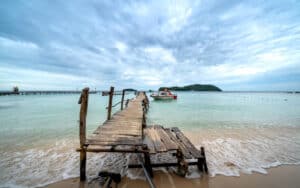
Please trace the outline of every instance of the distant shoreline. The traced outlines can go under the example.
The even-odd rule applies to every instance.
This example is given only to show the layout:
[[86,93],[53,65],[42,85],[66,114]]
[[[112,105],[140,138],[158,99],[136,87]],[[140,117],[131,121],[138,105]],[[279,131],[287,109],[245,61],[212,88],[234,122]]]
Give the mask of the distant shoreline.
[[[38,91],[39,90],[35,91],[20,91],[16,92],[10,91],[0,91],[0,96],[7,95],[34,95],[51,94],[79,94],[82,92],[80,91],[73,91],[69,90],[63,91],[64,90],[59,91],[53,90],[46,91],[48,90],[42,91]],[[91,91],[88,93],[93,94],[99,93],[96,91]]]
[[[0,96],[19,95],[45,95],[49,94],[50,95],[57,95],[64,94],[62,95],[69,94],[79,94],[82,92],[80,91],[59,90],[55,90],[51,91],[43,90],[42,91],[36,90],[28,91],[30,90],[26,91],[15,92],[9,91],[0,91]],[[183,92],[190,92],[209,93],[279,93],[296,94],[300,94],[300,91],[221,91],[223,92],[217,91],[206,91],[188,90],[172,90],[170,91]],[[104,91],[90,91],[90,94],[100,94]],[[153,90],[149,90],[148,92],[153,92]]]
[[164,85],[164,87],[160,87],[159,90],[160,91],[162,91],[166,89],[174,91],[213,91],[220,92],[223,90],[218,87],[214,85],[208,84],[193,84],[191,85],[187,85],[182,87],[180,86],[165,87]]

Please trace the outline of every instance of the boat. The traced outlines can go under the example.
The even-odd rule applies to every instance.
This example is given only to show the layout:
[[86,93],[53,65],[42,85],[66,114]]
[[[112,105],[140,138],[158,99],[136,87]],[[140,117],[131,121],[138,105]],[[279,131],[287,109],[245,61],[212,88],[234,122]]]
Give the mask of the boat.
[[177,99],[177,95],[172,93],[172,92],[168,90],[163,90],[165,91],[159,91],[158,93],[154,93],[150,95],[154,100],[175,100]]

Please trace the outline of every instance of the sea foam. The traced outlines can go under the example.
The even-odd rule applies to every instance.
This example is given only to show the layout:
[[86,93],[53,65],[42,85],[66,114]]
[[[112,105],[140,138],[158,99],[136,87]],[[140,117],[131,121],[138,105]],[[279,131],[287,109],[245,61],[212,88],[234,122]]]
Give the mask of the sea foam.
[[[242,173],[250,174],[255,172],[266,174],[268,168],[286,164],[300,164],[300,132],[298,128],[259,128],[255,129],[243,128],[245,129],[211,130],[202,130],[185,133],[197,147],[204,146],[210,175],[214,176],[218,174],[229,176],[238,176]],[[40,186],[65,179],[79,176],[79,154],[74,150],[78,145],[77,139],[64,140],[56,141],[55,146],[50,145],[32,149],[27,149],[16,151],[7,151],[1,148],[0,176],[1,186],[8,187],[33,187]],[[88,153],[87,158],[87,174],[89,182],[96,177],[99,171],[104,170],[116,172],[133,179],[144,179],[144,175],[142,169],[128,169],[126,165],[138,163],[136,154],[102,153]],[[164,162],[174,162],[177,160],[169,153],[150,156],[153,163]],[[197,178],[201,176],[196,167],[189,167],[189,172],[186,178]],[[170,168],[166,169],[158,168],[154,170],[176,171],[176,168]]]

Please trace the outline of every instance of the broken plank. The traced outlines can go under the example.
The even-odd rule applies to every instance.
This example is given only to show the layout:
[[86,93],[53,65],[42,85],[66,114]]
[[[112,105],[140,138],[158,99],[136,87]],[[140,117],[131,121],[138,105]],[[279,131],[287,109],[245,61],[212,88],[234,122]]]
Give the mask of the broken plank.
[[175,133],[177,138],[182,142],[192,155],[196,158],[201,158],[202,156],[201,152],[196,148],[184,134],[176,127],[175,128],[171,128],[171,130]]
[[154,126],[154,130],[156,130],[156,131],[159,136],[161,140],[164,144],[166,146],[167,150],[174,150],[178,149],[178,145],[173,141],[172,141],[170,137],[165,131],[163,127],[159,126]]
[[182,154],[183,152],[185,158],[190,159],[194,158],[193,157],[192,155],[186,147],[177,137],[173,135],[173,132],[169,129],[165,129],[165,131],[176,144],[177,142],[177,144],[182,151]]
[[148,135],[149,133],[148,134],[148,129],[144,129],[144,136],[145,134],[144,138],[143,143],[146,144],[149,150],[150,155],[151,154],[155,154],[156,152],[154,144],[151,139],[150,139]]
[[160,137],[157,132],[157,131],[152,128],[150,128],[149,130],[148,128],[147,135],[152,141],[154,145],[156,152],[163,152],[167,151],[167,149],[163,142],[162,142]]

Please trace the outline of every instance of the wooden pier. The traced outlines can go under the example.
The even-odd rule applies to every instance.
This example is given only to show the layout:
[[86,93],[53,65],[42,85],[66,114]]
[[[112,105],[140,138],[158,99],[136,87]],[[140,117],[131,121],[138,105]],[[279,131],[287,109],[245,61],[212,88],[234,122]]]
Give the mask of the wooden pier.
[[[109,95],[107,120],[94,131],[93,134],[86,138],[86,118],[88,106],[88,88],[83,89],[79,102],[81,106],[80,111],[79,129],[80,133],[80,146],[77,150],[80,154],[80,180],[86,180],[86,152],[109,152],[134,153],[143,158],[142,164],[130,164],[128,168],[145,168],[146,177],[153,177],[152,167],[159,167],[178,166],[178,173],[184,176],[187,171],[188,165],[196,165],[201,172],[208,172],[206,163],[205,152],[202,146],[200,151],[195,147],[183,133],[177,128],[165,128],[159,125],[147,126],[146,123],[146,116],[149,106],[149,101],[145,92],[138,92],[135,98],[126,101],[125,107],[123,107],[125,91],[122,94],[121,106],[119,111],[112,115],[111,114],[111,110],[114,105],[112,104],[114,91],[113,87],[110,88]],[[168,152],[173,153],[173,155],[177,161],[176,163],[153,163],[150,158],[150,155],[158,154],[158,153]],[[188,163],[185,159],[189,159]]]
[[[50,95],[67,94],[80,94],[81,92],[82,91],[65,90],[45,90],[41,91],[37,90],[32,90],[34,91],[16,91],[18,92],[10,91],[0,91],[0,96],[3,95]],[[100,93],[100,91],[89,91],[89,94],[95,94]]]

